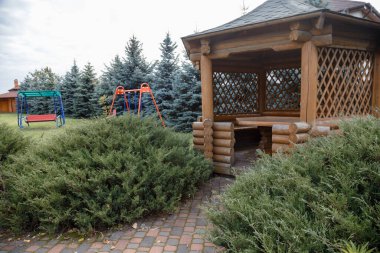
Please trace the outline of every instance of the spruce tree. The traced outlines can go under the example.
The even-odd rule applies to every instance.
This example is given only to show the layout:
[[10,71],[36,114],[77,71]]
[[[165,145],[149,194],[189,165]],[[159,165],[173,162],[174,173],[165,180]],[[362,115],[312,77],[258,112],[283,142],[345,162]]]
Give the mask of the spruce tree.
[[175,88],[173,93],[175,98],[173,102],[172,110],[170,112],[169,116],[172,120],[173,126],[175,130],[179,131],[190,132],[192,129],[191,125],[197,118],[201,113],[201,89],[200,76],[198,70],[195,69],[192,64],[187,61],[182,63],[181,69],[178,73],[176,77],[175,85],[174,86]]
[[[46,67],[39,70],[35,70],[33,73],[29,73],[21,84],[21,90],[52,90],[57,89],[60,81],[60,77],[51,70],[53,69]],[[45,97],[35,97],[37,98],[32,98],[27,101],[29,106],[29,114],[43,114],[50,113],[54,112],[54,104],[51,98]]]
[[80,76],[80,81],[76,90],[74,94],[74,116],[78,118],[88,118],[96,115],[96,106],[97,101],[95,92],[95,88],[97,84],[97,80],[95,72],[93,66],[89,63],[85,65],[85,66]]
[[75,61],[70,71],[66,73],[63,80],[60,88],[62,95],[63,105],[64,103],[65,114],[68,116],[75,116],[75,110],[74,106],[75,102],[74,103],[75,98],[74,94],[76,93],[79,86],[80,80],[80,71]]
[[177,47],[176,43],[172,40],[169,33],[167,33],[163,41],[160,45],[161,54],[161,58],[157,65],[153,87],[157,103],[158,106],[168,126],[173,125],[173,119],[168,116],[172,114],[173,106],[173,86],[176,73],[179,69],[178,64],[178,56],[175,51]]
[[[117,86],[122,86],[126,89],[135,89],[140,87],[141,83],[145,82],[149,83],[152,79],[151,73],[154,66],[149,64],[143,55],[142,44],[134,35],[128,42],[125,49],[125,55],[122,59],[118,56],[115,57],[109,66],[107,66],[101,77],[100,84],[97,90],[97,94],[99,98],[99,103],[102,109],[103,113],[108,113],[108,111],[112,101],[112,97]],[[123,111],[123,100],[120,95],[115,104],[115,107],[119,113]],[[134,109],[132,105],[132,109]]]
[[133,37],[129,40],[125,49],[124,68],[124,73],[126,81],[126,89],[132,89],[139,88],[140,84],[145,82],[149,82],[149,75],[152,71],[152,67],[147,63],[146,59],[143,54],[142,44],[135,36],[131,36]]

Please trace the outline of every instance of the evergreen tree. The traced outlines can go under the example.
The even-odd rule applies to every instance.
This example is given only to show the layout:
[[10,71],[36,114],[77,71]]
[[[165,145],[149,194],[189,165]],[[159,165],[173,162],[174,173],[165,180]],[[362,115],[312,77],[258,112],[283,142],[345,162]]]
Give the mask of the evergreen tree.
[[[60,80],[59,76],[52,71],[50,67],[45,67],[40,70],[35,70],[33,73],[29,73],[21,84],[21,90],[52,90],[57,89],[59,84]],[[32,98],[28,100],[29,109],[29,113],[34,114],[43,114],[50,113],[54,112],[54,105],[51,98],[44,97],[38,98]]]
[[197,120],[197,117],[201,115],[201,85],[199,72],[194,68],[192,64],[186,61],[182,63],[181,69],[178,73],[176,77],[175,85],[174,86],[175,88],[173,93],[175,98],[173,104],[172,109],[169,114],[169,116],[172,120],[174,129],[178,131],[190,132],[192,130],[191,123]]
[[[122,59],[117,55],[103,73],[101,77],[100,84],[96,92],[99,98],[99,103],[104,113],[108,113],[108,111],[112,101],[112,97],[117,86],[123,86],[127,89],[132,89],[139,88],[142,82],[150,82],[152,79],[151,73],[154,66],[147,63],[142,50],[142,45],[134,35],[128,42],[125,49],[125,57]],[[115,104],[115,106],[118,112],[123,112],[123,101],[121,97],[119,97]]]
[[125,49],[124,69],[124,73],[127,85],[126,88],[131,89],[139,88],[140,84],[145,82],[149,82],[149,75],[152,71],[152,67],[147,62],[143,54],[142,48],[142,44],[135,36],[131,36],[133,37],[129,40]]
[[97,101],[95,92],[95,88],[98,82],[96,76],[93,66],[89,63],[85,65],[85,66],[80,76],[80,81],[76,90],[74,94],[74,116],[78,118],[86,118],[90,117],[95,116],[96,112]]
[[153,86],[154,91],[158,106],[168,126],[171,126],[173,123],[173,119],[168,116],[172,114],[173,106],[172,108],[173,100],[173,85],[175,76],[179,69],[178,64],[178,56],[175,51],[177,47],[176,43],[172,40],[169,33],[167,33],[163,41],[160,45],[161,54],[161,58],[157,65],[155,76],[155,82]]
[[66,73],[62,82],[60,89],[61,90],[65,113],[68,116],[75,116],[75,112],[74,103],[75,98],[74,94],[75,94],[79,86],[80,80],[80,71],[75,61],[70,71]]

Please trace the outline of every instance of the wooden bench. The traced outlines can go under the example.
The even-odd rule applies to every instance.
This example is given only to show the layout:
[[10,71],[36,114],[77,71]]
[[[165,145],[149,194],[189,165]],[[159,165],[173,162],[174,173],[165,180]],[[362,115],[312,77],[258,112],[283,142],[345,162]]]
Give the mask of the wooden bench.
[[56,121],[57,117],[56,114],[45,114],[41,115],[30,115],[26,116],[26,118],[25,122],[29,124],[29,123],[36,122],[41,122]]

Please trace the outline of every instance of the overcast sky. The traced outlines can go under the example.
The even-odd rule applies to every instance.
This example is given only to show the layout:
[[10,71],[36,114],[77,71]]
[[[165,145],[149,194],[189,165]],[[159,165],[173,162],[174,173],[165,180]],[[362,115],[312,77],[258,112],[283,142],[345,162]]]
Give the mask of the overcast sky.
[[[129,38],[134,34],[143,44],[144,53],[149,61],[158,59],[160,55],[159,44],[163,39],[166,33],[169,32],[178,45],[178,52],[182,53],[183,47],[180,37],[191,34],[196,30],[200,31],[220,25],[240,16],[242,12],[243,0],[194,0],[190,1],[176,0],[0,0],[0,93],[5,91],[12,87],[14,78],[18,78],[21,82],[28,73],[46,66],[51,67],[55,73],[62,75],[69,70],[75,59],[81,68],[89,61],[93,64],[99,76],[104,68],[104,64],[108,64],[116,54],[123,55],[125,46]],[[245,4],[251,11],[265,0],[245,0]],[[376,7],[380,11],[380,0],[369,0]]]

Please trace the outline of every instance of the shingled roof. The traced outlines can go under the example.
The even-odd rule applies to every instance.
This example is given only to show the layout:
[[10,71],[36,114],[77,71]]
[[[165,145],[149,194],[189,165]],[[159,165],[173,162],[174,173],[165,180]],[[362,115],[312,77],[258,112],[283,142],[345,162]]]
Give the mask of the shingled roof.
[[[292,17],[326,10],[338,13],[345,14],[350,10],[366,6],[370,6],[371,5],[364,2],[344,0],[325,0],[323,4],[319,7],[314,6],[308,0],[268,0],[250,12],[232,21],[220,26],[198,33],[188,36],[189,37],[212,33],[247,26],[284,18]],[[375,10],[376,14],[380,14]]]

